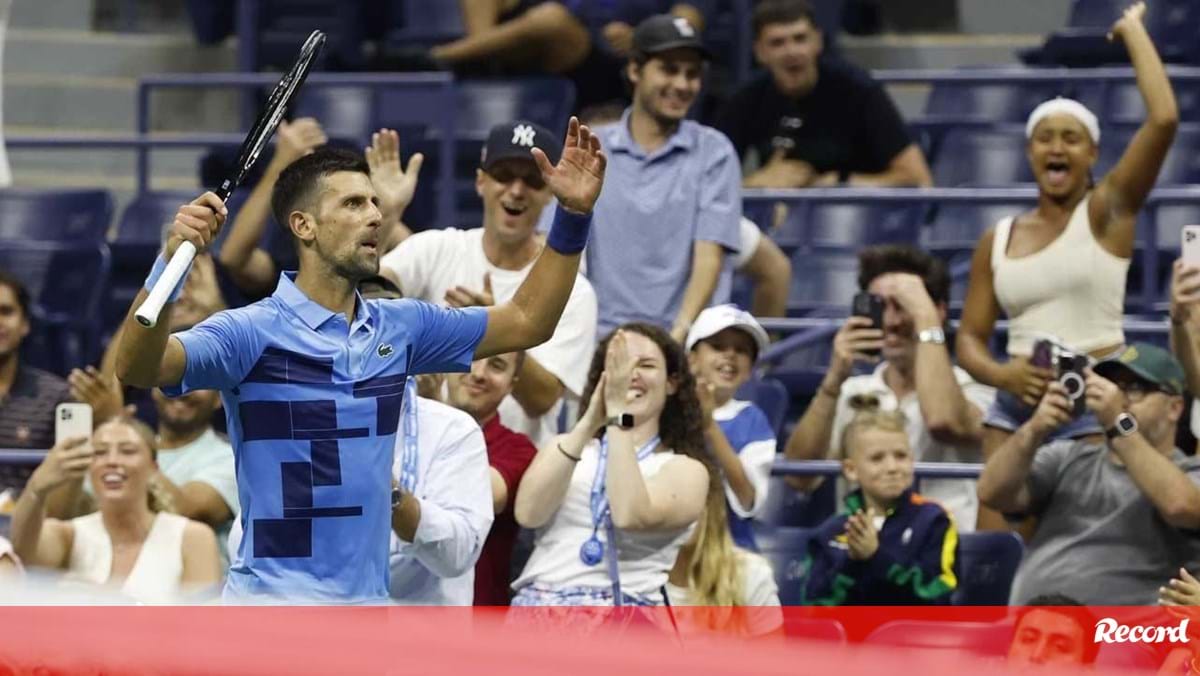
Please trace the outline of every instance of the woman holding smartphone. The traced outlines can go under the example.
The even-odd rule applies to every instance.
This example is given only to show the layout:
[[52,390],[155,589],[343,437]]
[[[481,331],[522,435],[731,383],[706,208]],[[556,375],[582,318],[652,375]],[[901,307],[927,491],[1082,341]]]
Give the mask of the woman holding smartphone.
[[711,488],[709,462],[705,448],[694,381],[682,347],[656,326],[631,322],[619,328],[596,347],[584,396],[589,405],[571,432],[558,436],[541,449],[522,479],[515,502],[515,517],[523,527],[537,529],[534,552],[513,587],[517,590],[512,606],[558,606],[663,605],[667,602],[665,587],[680,548],[687,542],[704,509]]
[[[977,380],[1000,390],[986,417],[983,443],[985,457],[1028,419],[1054,373],[1044,365],[1031,364],[1030,356],[1037,338],[1053,335],[1075,351],[1101,357],[1114,353],[1125,343],[1122,322],[1126,278],[1134,246],[1136,218],[1155,182],[1178,125],[1178,108],[1162,63],[1142,22],[1146,4],[1140,1],[1128,8],[1112,28],[1111,38],[1125,43],[1148,114],[1115,166],[1096,183],[1091,173],[1098,156],[1100,129],[1096,116],[1076,101],[1061,98],[1044,102],[1033,111],[1026,125],[1027,154],[1040,192],[1035,210],[1003,220],[983,235],[974,252],[966,301],[957,342],[959,363]],[[1001,311],[1009,317],[1008,362],[997,361],[987,346]],[[1058,430],[1056,438],[1076,438],[1105,432],[1093,416],[1085,414]]]
[[[120,416],[98,426],[90,441],[83,436],[62,440],[54,446],[30,478],[14,510],[10,534],[15,552],[26,565],[67,571],[67,579],[119,589],[122,594],[145,604],[178,601],[184,593],[214,587],[222,577],[215,535],[209,526],[169,512],[165,497],[152,485],[156,452],[153,433],[143,422]],[[52,490],[89,472],[100,511],[68,521],[45,518],[45,499]]]

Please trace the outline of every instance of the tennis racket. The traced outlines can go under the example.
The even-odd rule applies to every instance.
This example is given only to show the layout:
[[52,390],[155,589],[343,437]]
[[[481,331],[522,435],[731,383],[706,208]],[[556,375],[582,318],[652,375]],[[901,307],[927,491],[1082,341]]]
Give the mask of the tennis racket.
[[[285,113],[296,97],[326,39],[324,33],[318,30],[312,32],[303,45],[297,60],[272,91],[264,109],[254,123],[241,146],[234,170],[214,192],[225,203],[259,158],[261,152],[276,130]],[[187,270],[196,254],[196,247],[190,242],[184,241],[179,246],[145,300],[135,312],[136,319],[143,327],[154,327],[170,294]]]

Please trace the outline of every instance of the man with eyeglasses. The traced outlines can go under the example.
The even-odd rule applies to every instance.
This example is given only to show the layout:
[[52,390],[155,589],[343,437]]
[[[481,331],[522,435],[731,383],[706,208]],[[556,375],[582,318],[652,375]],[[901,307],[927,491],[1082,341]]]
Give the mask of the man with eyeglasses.
[[[488,306],[509,301],[529,272],[545,244],[535,230],[540,217],[552,197],[530,150],[540,148],[552,163],[557,163],[562,150],[556,134],[533,122],[520,120],[493,126],[485,143],[474,186],[483,203],[483,227],[469,230],[454,229],[428,230],[414,234],[380,259],[381,272],[396,283],[405,297],[456,307]],[[503,425],[530,438],[536,446],[554,436],[562,403],[582,392],[588,370],[579,366],[590,361],[596,333],[597,301],[592,285],[579,275],[551,340],[527,351],[510,396],[500,404],[499,415]]]
[[1194,570],[1200,563],[1200,462],[1174,448],[1175,430],[1183,411],[1184,372],[1171,353],[1150,344],[1134,343],[1116,357],[1098,363],[1087,374],[1086,403],[1107,431],[1102,445],[1082,439],[1042,443],[1052,430],[1070,420],[1072,410],[1063,386],[1053,381],[1032,417],[990,457],[977,485],[980,502],[1013,517],[1039,516],[1039,522],[1014,581],[1009,604],[1022,605],[1037,596],[1054,592],[1075,598],[1087,605],[1155,605],[1158,587],[1184,567]]

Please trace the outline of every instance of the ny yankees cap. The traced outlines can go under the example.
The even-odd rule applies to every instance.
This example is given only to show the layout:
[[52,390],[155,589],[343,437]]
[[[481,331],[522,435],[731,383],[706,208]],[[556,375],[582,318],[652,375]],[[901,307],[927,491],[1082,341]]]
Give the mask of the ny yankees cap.
[[679,48],[687,48],[697,50],[704,59],[710,58],[710,54],[703,44],[699,33],[686,19],[666,14],[660,14],[649,17],[638,24],[634,31],[632,49],[635,55],[646,57],[659,53]]
[[530,150],[534,147],[541,149],[547,156],[552,164],[557,164],[562,151],[561,144],[556,135],[544,127],[535,123],[523,120],[496,125],[491,129],[482,151],[480,165],[485,171],[499,160],[513,158],[534,161]]

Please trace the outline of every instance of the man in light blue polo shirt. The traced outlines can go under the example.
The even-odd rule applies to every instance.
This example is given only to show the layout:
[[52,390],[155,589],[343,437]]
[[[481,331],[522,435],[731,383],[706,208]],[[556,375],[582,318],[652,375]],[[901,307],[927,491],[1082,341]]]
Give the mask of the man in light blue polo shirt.
[[634,88],[632,105],[617,123],[596,128],[613,167],[593,215],[600,226],[593,233],[587,251],[587,274],[595,290],[599,308],[599,335],[604,335],[624,322],[641,321],[661,325],[682,343],[694,318],[712,302],[727,251],[738,252],[741,209],[740,165],[731,142],[719,131],[684,118],[700,91],[703,62],[707,55],[697,32],[685,19],[659,14],[638,24],[633,36],[633,53],[626,72]]
[[[588,233],[590,213],[602,186],[606,160],[592,132],[573,119],[557,167],[535,148],[531,153],[561,206],[542,254],[510,302],[488,308],[446,309],[413,300],[363,300],[355,291],[358,281],[378,274],[380,214],[366,161],[358,154],[323,148],[294,162],[281,173],[272,196],[272,209],[296,240],[300,270],[282,274],[275,294],[257,303],[217,314],[188,331],[168,337],[170,303],[152,330],[126,318],[118,351],[117,372],[123,383],[142,387],[161,386],[168,394],[208,388],[221,390],[236,462],[244,534],[226,581],[227,599],[282,598],[324,602],[373,602],[387,599],[390,524],[397,504],[410,511],[414,502],[391,490],[392,465],[406,377],[410,374],[467,370],[473,359],[533,347],[551,336],[570,294]],[[151,288],[173,252],[184,239],[205,250],[224,220],[225,208],[214,194],[206,193],[178,212],[166,249],[145,284]],[[409,511],[399,512],[408,523],[416,519],[413,543],[434,545],[451,534]]]

